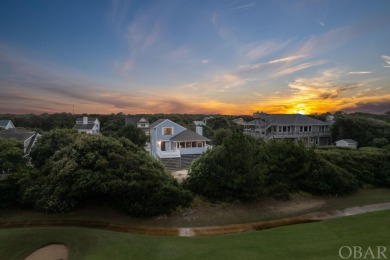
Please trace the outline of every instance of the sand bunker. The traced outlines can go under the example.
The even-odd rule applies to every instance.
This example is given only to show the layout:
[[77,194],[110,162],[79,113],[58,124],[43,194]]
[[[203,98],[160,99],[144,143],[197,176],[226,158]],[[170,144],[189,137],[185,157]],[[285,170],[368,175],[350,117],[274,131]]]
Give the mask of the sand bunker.
[[65,245],[61,244],[52,244],[41,248],[37,250],[25,258],[25,260],[67,260],[69,255],[69,251],[67,247]]

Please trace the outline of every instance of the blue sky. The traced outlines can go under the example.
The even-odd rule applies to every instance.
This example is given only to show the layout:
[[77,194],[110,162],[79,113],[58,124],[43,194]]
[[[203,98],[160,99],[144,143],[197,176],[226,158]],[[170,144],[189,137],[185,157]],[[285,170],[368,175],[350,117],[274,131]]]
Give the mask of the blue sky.
[[341,110],[348,112],[357,111],[380,113],[390,110],[390,0],[363,1],[356,0],[332,1],[233,1],[120,1],[0,1],[0,113],[36,113],[71,112],[74,104],[76,113],[202,113],[247,114],[257,111],[276,113],[318,113]]

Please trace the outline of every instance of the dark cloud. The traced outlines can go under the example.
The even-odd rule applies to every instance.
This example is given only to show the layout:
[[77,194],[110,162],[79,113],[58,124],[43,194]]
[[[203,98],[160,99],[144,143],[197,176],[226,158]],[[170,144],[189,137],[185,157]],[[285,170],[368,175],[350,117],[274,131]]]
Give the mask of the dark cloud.
[[327,99],[335,99],[339,97],[341,93],[342,93],[349,90],[357,88],[359,86],[355,83],[352,83],[348,84],[344,85],[346,86],[340,87],[330,92],[323,93],[319,94],[319,98],[322,99],[326,100]]
[[360,102],[356,104],[356,106],[343,109],[343,111],[348,112],[362,112],[371,113],[382,114],[388,111],[390,111],[390,101],[388,100],[381,100],[383,101],[369,102]]

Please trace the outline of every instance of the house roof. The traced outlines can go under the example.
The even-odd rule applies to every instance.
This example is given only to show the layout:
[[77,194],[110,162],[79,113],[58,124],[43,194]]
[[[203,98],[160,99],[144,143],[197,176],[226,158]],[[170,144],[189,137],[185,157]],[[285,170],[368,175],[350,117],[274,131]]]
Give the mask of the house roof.
[[143,117],[141,118],[140,118],[138,122],[141,123],[149,123],[148,119]]
[[193,122],[196,126],[205,125],[206,125],[204,121],[193,121]]
[[[267,117],[271,120],[272,120],[273,124],[280,125],[318,125],[329,126],[330,124],[326,122],[318,120],[314,118],[307,116],[299,114],[264,114],[266,118]],[[260,118],[261,117],[253,116],[256,118]],[[266,122],[263,123],[266,124]]]
[[253,121],[246,122],[245,125],[255,125],[256,120],[251,120]]
[[[98,119],[96,118],[87,117],[88,122],[94,122]],[[76,122],[79,121],[83,122],[83,118],[78,118],[77,117]]]
[[12,128],[2,131],[0,131],[0,137],[5,138],[13,138],[18,140],[19,141],[23,142],[32,137],[37,134],[35,133],[37,132],[30,130],[29,130],[22,128]]
[[92,130],[95,125],[94,123],[90,123],[86,124],[75,124],[73,128],[73,129],[80,130]]
[[138,123],[149,123],[149,122],[146,118],[142,117],[143,118],[139,117],[129,117],[127,118],[126,116],[125,121],[125,125],[132,124],[132,125],[136,125]]
[[335,142],[343,141],[346,142],[350,144],[358,144],[358,142],[352,139],[342,139]]
[[237,124],[240,125],[245,125],[246,123],[244,119],[242,118],[236,118],[238,119],[233,119],[232,121]]
[[169,119],[160,119],[156,121],[150,125],[150,128],[152,128],[158,125],[164,121]]
[[11,120],[0,120],[0,127],[6,127]]
[[171,138],[172,141],[209,141],[211,140],[207,138],[192,131],[187,129],[187,130],[184,131],[178,134]]

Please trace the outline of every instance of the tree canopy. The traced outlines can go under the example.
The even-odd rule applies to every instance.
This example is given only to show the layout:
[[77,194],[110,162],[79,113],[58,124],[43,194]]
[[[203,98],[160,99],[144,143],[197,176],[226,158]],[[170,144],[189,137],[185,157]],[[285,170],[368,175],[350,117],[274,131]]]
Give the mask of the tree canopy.
[[[144,151],[125,138],[115,139],[101,135],[75,134],[71,131],[55,130],[41,136],[35,152],[34,161],[38,166],[39,171],[27,174],[20,175],[21,200],[22,204],[43,212],[68,212],[79,206],[94,200],[109,202],[122,211],[135,216],[150,216],[172,212],[177,206],[186,206],[191,200],[191,194],[187,191],[183,190],[172,176],[166,173],[161,163],[153,159]],[[48,143],[54,145],[58,150],[46,157],[50,151]],[[64,135],[58,140],[54,141],[60,132]]]

